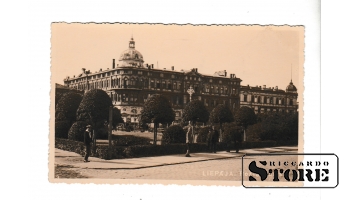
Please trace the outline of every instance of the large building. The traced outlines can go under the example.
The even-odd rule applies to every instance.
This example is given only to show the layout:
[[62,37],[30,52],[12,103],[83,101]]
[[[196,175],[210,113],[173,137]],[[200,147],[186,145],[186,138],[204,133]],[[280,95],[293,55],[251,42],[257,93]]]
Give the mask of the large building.
[[278,86],[274,87],[267,88],[266,85],[253,87],[248,85],[246,86],[241,86],[240,95],[240,106],[246,106],[250,107],[254,110],[257,115],[257,113],[280,112],[293,113],[297,112],[298,106],[297,98],[298,96],[297,89],[291,80],[285,91],[278,88]]
[[[239,99],[239,95],[241,79],[237,78],[234,74],[227,74],[226,70],[216,72],[212,75],[201,74],[196,67],[189,71],[182,70],[178,71],[173,66],[169,69],[155,69],[153,64],[149,65],[144,63],[144,59],[141,53],[135,49],[135,41],[131,38],[128,49],[121,53],[117,66],[113,58],[111,69],[107,68],[106,70],[101,69],[97,72],[93,73],[85,69],[78,76],[68,77],[64,80],[64,85],[73,88],[80,90],[101,89],[107,92],[111,98],[114,106],[120,109],[125,122],[138,123],[139,116],[143,105],[147,98],[154,94],[161,94],[166,96],[170,101],[175,111],[177,123],[181,119],[183,107],[192,99],[197,99],[202,100],[210,112],[217,104],[225,104],[234,109],[239,108],[240,104]],[[189,88],[193,88],[193,95],[188,93]]]
[[[149,65],[144,63],[144,59],[141,53],[135,49],[135,41],[131,38],[128,49],[122,52],[119,58],[119,64],[115,64],[115,59],[113,59],[111,69],[107,68],[106,70],[101,69],[93,73],[83,68],[82,74],[64,79],[64,85],[73,88],[80,90],[101,89],[107,92],[111,98],[114,106],[120,109],[123,117],[124,121],[137,124],[143,105],[147,98],[154,94],[161,94],[167,97],[175,110],[177,123],[181,120],[182,112],[185,105],[192,99],[198,99],[204,102],[210,112],[217,104],[226,104],[233,110],[243,106],[248,106],[253,108],[256,113],[260,113],[273,111],[280,112],[297,112],[297,91],[292,82],[288,86],[286,91],[275,88],[240,86],[242,80],[233,74],[227,74],[226,70],[216,72],[212,75],[206,75],[199,72],[197,68],[187,71],[184,70],[176,71],[173,65],[170,69],[155,69],[153,64]],[[188,92],[191,87],[193,90],[193,94]]]

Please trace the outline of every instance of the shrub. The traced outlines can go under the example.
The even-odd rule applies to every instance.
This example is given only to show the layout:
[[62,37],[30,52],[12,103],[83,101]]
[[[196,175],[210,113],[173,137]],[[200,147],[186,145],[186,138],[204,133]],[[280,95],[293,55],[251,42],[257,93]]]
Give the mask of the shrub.
[[84,141],[84,133],[87,128],[85,127],[89,124],[87,122],[83,121],[78,121],[74,123],[69,130],[68,135],[68,139],[78,141]]
[[210,127],[206,126],[208,127],[203,127],[199,128],[198,133],[197,139],[196,142],[199,143],[206,143],[207,141],[207,139]]
[[177,125],[173,125],[169,127],[164,131],[162,138],[162,144],[180,143],[185,143],[186,141],[186,133],[181,126]]
[[63,138],[67,139],[68,137],[68,132],[70,128],[70,124],[69,121],[58,121],[56,122],[55,123],[55,137],[59,138]]

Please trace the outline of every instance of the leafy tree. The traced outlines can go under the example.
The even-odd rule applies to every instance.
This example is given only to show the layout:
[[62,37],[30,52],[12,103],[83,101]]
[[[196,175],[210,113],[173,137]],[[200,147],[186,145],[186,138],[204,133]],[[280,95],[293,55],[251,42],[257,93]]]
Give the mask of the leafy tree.
[[249,134],[254,137],[258,136],[259,140],[264,140],[287,141],[296,141],[298,138],[298,114],[286,113],[270,113],[261,115],[260,121],[249,128]]
[[225,123],[229,123],[233,121],[233,115],[229,107],[225,105],[221,104],[219,104],[211,111],[209,119],[211,123],[219,123],[220,129],[220,137],[222,137],[222,124]]
[[173,110],[169,101],[165,96],[157,94],[155,94],[148,98],[144,105],[144,106],[141,112],[141,119],[142,123],[154,123],[154,145],[156,145],[157,137],[157,128],[159,127],[159,123],[167,123],[169,124],[173,122],[175,118],[175,113]]
[[227,151],[230,151],[230,143],[234,142],[235,148],[237,153],[239,151],[239,147],[242,141],[242,133],[243,135],[242,127],[238,125],[234,122],[230,123],[225,123],[224,126],[223,142],[227,144]]
[[195,122],[201,122],[205,123],[208,121],[209,117],[209,113],[205,106],[203,102],[199,100],[192,100],[186,105],[183,111],[183,121],[188,122],[186,121],[191,121],[191,122],[193,125],[197,123]]
[[180,143],[185,143],[186,141],[186,133],[181,126],[177,125],[173,125],[169,127],[168,127],[163,134],[162,139],[162,144]]
[[244,107],[239,108],[236,113],[235,118],[235,122],[236,120],[237,125],[242,126],[244,129],[244,133],[245,131],[249,125],[252,125],[256,123],[257,121],[257,119],[254,110],[246,106],[242,106]]
[[61,94],[59,99],[56,103],[55,112],[55,137],[64,138],[68,138],[68,132],[71,126],[74,122],[76,119],[76,112],[80,103],[82,99],[83,95],[77,93],[71,92],[69,92],[64,94],[60,93]]
[[76,120],[76,113],[79,106],[82,100],[83,96],[80,94],[72,92],[71,92],[64,94],[59,100],[57,104],[55,116],[56,121],[67,121],[71,124],[70,125]]
[[111,105],[112,107],[112,102],[110,98],[106,92],[102,90],[98,89],[92,89],[94,90],[87,91],[84,96],[79,106],[76,114],[77,116],[77,121],[85,121],[91,123],[95,132],[97,133],[97,130],[103,127],[106,121],[108,122],[109,114],[109,109]]
[[113,113],[112,122],[113,122],[112,124],[114,128],[115,129],[119,123],[124,123],[124,121],[122,117],[121,112],[118,108],[114,107],[113,108]]

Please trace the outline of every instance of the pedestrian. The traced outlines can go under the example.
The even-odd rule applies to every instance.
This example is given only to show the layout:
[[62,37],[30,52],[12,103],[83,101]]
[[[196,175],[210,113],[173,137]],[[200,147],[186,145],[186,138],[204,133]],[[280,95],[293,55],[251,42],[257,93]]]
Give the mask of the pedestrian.
[[208,130],[207,139],[207,146],[208,152],[210,152],[211,154],[212,150],[212,141],[213,131],[210,127]]
[[87,125],[86,128],[87,128],[85,132],[84,133],[84,137],[85,151],[84,162],[91,162],[88,159],[88,158],[90,155],[91,150],[92,134],[92,127],[91,125]]
[[190,154],[190,145],[193,141],[193,134],[191,128],[192,130],[191,125],[190,123],[190,127],[189,125],[186,135],[186,141],[187,147],[187,151],[185,156],[187,157],[191,157]]
[[219,139],[219,133],[213,126],[212,142],[211,140],[212,151],[215,153],[216,153],[216,145]]

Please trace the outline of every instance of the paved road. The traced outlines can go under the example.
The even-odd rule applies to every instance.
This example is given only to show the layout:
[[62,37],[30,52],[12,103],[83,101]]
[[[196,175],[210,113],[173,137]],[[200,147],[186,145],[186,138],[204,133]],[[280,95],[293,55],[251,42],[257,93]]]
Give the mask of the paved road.
[[[66,167],[61,165],[58,171],[56,167],[56,174],[61,175],[60,178],[89,178],[110,179],[147,179],[170,180],[215,180],[240,181],[242,176],[241,172],[242,164],[241,157],[235,157],[226,159],[203,161],[191,163],[186,163],[171,165],[152,167],[137,169],[99,169],[77,168],[70,166]],[[295,160],[296,156],[279,156],[278,160],[291,162]],[[271,156],[260,156],[255,158],[268,161],[272,159]],[[245,178],[252,174],[245,173]],[[253,158],[248,158],[247,163],[248,161]],[[294,152],[288,151],[289,154]],[[69,176],[65,177],[65,173]],[[246,173],[248,170],[244,170]]]

